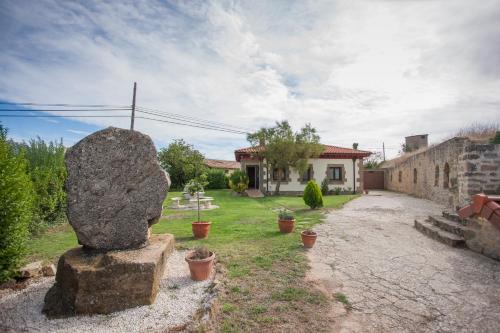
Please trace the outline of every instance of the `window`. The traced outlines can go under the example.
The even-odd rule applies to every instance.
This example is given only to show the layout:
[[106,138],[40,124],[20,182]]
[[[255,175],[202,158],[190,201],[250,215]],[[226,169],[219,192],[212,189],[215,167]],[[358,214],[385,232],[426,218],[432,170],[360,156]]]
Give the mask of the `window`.
[[342,167],[330,167],[329,178],[330,180],[337,181],[342,181]]
[[300,181],[305,182],[307,182],[313,179],[313,166],[311,165],[309,165],[307,170],[303,173],[300,179]]
[[283,168],[273,168],[272,177],[273,181],[278,181],[278,180],[282,181],[286,181],[287,179],[287,174],[285,169]]
[[435,170],[435,175],[434,186],[438,186],[439,182],[439,166],[436,165]]
[[402,182],[402,171],[399,171],[398,176],[398,181],[401,182]]
[[444,166],[443,177],[443,188],[449,188],[449,164],[446,162]]
[[392,183],[393,179],[393,173],[391,170],[390,175],[390,180]]
[[416,184],[417,182],[417,170],[415,167],[413,170],[413,183]]

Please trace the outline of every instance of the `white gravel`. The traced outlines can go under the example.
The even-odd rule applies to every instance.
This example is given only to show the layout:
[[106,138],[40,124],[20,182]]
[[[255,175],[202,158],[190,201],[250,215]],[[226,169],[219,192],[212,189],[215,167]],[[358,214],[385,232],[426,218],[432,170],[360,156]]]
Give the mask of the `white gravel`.
[[211,279],[200,282],[192,281],[189,276],[189,270],[184,258],[186,252],[174,251],[168,260],[165,274],[161,283],[159,292],[155,303],[151,305],[138,307],[107,315],[81,316],[62,319],[48,320],[41,312],[45,294],[54,282],[54,278],[44,278],[25,289],[5,296],[0,299],[0,331],[13,332],[116,332],[164,332],[166,328],[184,324],[190,321],[191,317],[201,305],[202,300],[208,293],[207,289],[211,283]]

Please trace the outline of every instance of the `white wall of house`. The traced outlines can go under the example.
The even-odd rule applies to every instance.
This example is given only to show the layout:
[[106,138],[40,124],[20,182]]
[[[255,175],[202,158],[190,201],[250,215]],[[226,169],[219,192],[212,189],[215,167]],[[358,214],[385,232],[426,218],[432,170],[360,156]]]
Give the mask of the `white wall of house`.
[[[353,171],[353,159],[310,159],[309,162],[313,167],[313,178],[319,186],[326,176],[328,165],[343,165],[344,173],[342,183],[329,184],[329,189],[332,190],[335,188],[339,187],[343,190],[347,191],[349,188],[353,191],[353,183],[354,175],[356,175],[356,190],[360,190],[359,167],[359,160],[356,160],[354,174]],[[280,191],[287,192],[285,191],[296,192],[303,191],[307,183],[302,183],[299,179],[300,177],[297,171],[290,167],[290,174],[288,182],[281,182],[280,187]],[[275,191],[276,182],[272,181],[272,175],[270,172],[269,177],[269,191]],[[266,177],[264,172],[262,181],[264,190],[266,187]]]

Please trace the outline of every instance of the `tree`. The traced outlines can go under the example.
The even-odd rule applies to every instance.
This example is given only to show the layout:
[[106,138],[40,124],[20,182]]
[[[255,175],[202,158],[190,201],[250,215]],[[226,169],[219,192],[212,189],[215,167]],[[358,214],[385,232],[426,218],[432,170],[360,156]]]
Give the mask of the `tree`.
[[376,152],[378,153],[374,153],[367,158],[364,163],[364,168],[369,169],[377,169],[382,161],[382,157],[380,152]]
[[315,209],[323,206],[323,200],[321,191],[319,187],[315,181],[314,180],[310,180],[307,185],[304,191],[303,198],[304,202],[312,209]]
[[[267,169],[271,166],[280,170],[285,170],[290,166],[300,173],[304,173],[308,167],[308,162],[309,158],[317,157],[322,152],[324,148],[319,142],[319,138],[315,129],[310,124],[306,124],[299,132],[294,133],[287,120],[281,122],[277,122],[275,126],[270,128],[262,128],[258,131],[247,136],[248,141],[255,147],[261,146],[265,148],[258,153],[258,156],[263,157],[266,163]],[[275,194],[279,194],[281,180],[278,178],[276,183]]]
[[217,169],[209,169],[206,173],[208,182],[207,187],[209,189],[226,189],[228,184],[228,180],[226,175],[223,170]]
[[19,266],[22,258],[25,253],[25,248],[28,235],[28,226],[32,216],[33,206],[32,195],[33,197],[32,184],[29,176],[27,173],[27,162],[22,153],[16,155],[12,147],[6,140],[7,132],[0,124],[0,231],[0,283],[5,281],[11,277]]
[[229,180],[229,185],[231,189],[235,192],[239,194],[243,193],[248,187],[249,182],[249,178],[245,172],[241,170],[236,170],[230,175]]
[[158,157],[163,168],[169,173],[172,184],[171,185],[172,188],[179,189],[183,187],[189,180],[195,178],[198,172],[203,173],[204,169],[203,160],[204,162],[204,156],[191,145],[186,143],[183,139],[175,140],[167,148],[163,148],[158,152]]

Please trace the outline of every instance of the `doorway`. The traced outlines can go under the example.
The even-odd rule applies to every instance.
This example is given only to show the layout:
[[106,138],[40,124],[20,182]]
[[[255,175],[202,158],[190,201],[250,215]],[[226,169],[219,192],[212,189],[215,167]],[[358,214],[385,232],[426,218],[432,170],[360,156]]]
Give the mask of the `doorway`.
[[259,189],[259,166],[253,165],[249,166],[246,166],[246,172],[249,178],[249,184],[248,188],[251,189]]

